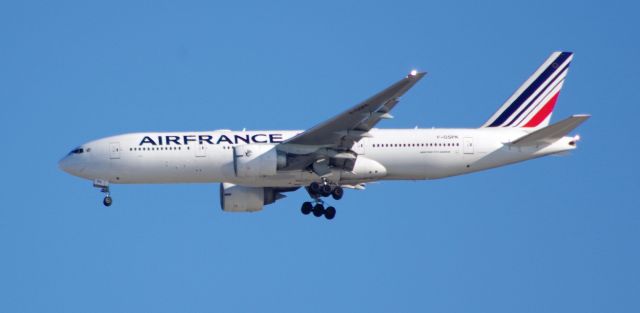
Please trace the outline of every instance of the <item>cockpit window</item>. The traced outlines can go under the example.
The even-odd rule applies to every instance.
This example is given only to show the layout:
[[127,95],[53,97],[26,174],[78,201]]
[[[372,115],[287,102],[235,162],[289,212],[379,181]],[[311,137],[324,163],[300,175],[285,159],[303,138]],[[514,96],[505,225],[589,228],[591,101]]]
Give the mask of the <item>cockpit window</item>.
[[72,154],[80,154],[84,152],[84,149],[82,148],[77,148],[73,150],[69,153],[69,155]]

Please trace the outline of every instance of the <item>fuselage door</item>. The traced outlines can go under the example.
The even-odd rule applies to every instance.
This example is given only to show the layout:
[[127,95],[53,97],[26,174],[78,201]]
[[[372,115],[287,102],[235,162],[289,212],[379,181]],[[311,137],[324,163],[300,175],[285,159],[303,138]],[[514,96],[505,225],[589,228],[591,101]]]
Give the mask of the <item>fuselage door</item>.
[[194,143],[195,156],[198,157],[205,157],[206,155],[206,151],[207,147],[203,144],[200,144],[196,143],[195,145]]
[[464,137],[463,140],[463,153],[466,154],[474,154],[474,150],[473,139],[472,137]]
[[112,142],[109,144],[110,158],[111,159],[119,159],[120,157],[120,146],[119,142]]

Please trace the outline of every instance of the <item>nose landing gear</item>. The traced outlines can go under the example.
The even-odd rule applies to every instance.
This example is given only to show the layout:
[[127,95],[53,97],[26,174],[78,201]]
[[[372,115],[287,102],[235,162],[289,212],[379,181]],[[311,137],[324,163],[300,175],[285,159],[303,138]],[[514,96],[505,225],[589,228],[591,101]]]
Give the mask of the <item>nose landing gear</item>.
[[306,188],[309,194],[313,198],[313,202],[305,202],[302,204],[301,211],[304,215],[308,215],[311,213],[317,217],[324,216],[326,219],[331,220],[336,216],[336,208],[332,206],[324,207],[324,201],[320,198],[332,196],[334,200],[339,200],[344,196],[344,191],[342,187],[338,185],[332,185],[325,180],[321,183],[313,182]]
[[113,202],[113,201],[110,195],[109,182],[106,180],[99,179],[95,179],[93,183],[93,187],[100,188],[100,191],[105,194],[105,196],[103,200],[103,205],[107,207],[111,206]]
[[108,195],[103,199],[103,202],[104,206],[108,206],[107,207],[111,206],[112,202],[112,198]]

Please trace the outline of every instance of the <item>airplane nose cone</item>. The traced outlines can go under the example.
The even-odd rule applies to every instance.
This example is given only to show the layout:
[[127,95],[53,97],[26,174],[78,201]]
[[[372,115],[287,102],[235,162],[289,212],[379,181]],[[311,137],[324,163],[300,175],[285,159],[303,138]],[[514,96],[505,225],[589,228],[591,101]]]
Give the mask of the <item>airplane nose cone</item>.
[[69,155],[64,157],[58,162],[58,167],[65,172],[75,176],[79,175],[82,171],[83,169],[80,165],[79,161],[75,159],[73,155]]
[[66,156],[59,160],[58,165],[59,168],[64,171],[68,173],[70,173],[70,162],[68,156]]

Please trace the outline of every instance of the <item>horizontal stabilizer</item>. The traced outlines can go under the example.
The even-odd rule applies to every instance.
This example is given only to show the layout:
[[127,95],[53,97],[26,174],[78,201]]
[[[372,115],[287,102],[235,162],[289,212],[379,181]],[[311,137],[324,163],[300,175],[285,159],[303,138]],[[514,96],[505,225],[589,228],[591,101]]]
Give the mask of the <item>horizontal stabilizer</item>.
[[590,117],[590,115],[583,114],[579,115],[574,115],[566,119],[552,125],[539,129],[520,138],[511,143],[512,145],[519,146],[531,146],[552,144],[569,133]]

